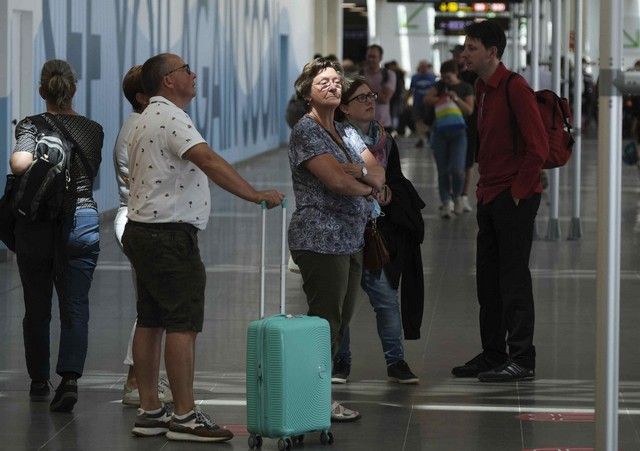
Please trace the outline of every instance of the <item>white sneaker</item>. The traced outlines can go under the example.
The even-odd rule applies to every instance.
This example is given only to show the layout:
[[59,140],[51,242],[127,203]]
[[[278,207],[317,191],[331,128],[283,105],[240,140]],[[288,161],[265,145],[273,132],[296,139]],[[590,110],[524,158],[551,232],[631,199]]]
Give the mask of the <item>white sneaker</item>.
[[172,416],[171,410],[164,406],[157,412],[153,413],[138,409],[136,420],[132,433],[137,436],[144,437],[162,435],[166,434],[169,430],[169,427]]
[[331,410],[331,421],[336,422],[350,422],[359,420],[361,418],[361,414],[359,412],[345,407],[341,404],[333,400]]
[[454,206],[453,202],[449,200],[444,204],[440,207],[440,214],[441,218],[445,219],[449,219],[453,216]]
[[[136,407],[140,407],[140,397],[138,388],[133,389],[128,387],[125,382],[123,391],[122,404],[128,405]],[[168,380],[166,378],[160,377],[158,385],[158,396],[159,400],[163,403],[169,403],[173,402],[172,392],[170,388]]]
[[469,199],[467,195],[466,195],[461,196],[461,197],[463,209],[464,212],[471,212],[473,209],[469,201]]
[[294,261],[291,255],[290,254],[288,261],[288,270],[293,273],[300,274],[300,269],[296,263]]
[[172,392],[170,387],[169,382],[166,378],[160,377],[158,385],[158,394],[159,400],[163,403],[172,403],[173,399]]
[[462,200],[463,199],[459,196],[455,198],[454,207],[454,211],[456,215],[461,215],[463,212],[463,208],[464,208]]

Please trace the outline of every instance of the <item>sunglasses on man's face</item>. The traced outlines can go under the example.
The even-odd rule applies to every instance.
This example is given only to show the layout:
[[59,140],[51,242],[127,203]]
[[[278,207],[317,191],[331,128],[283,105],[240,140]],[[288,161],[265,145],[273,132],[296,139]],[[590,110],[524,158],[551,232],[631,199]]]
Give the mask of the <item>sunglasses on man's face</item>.
[[189,64],[185,64],[168,72],[164,75],[166,76],[171,74],[182,69],[184,69],[187,74],[190,75],[192,74]]

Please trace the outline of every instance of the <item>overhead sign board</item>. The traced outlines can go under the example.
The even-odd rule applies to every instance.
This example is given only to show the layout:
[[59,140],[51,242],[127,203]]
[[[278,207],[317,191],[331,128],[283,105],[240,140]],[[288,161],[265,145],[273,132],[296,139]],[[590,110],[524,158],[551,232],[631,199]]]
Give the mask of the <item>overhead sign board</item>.
[[[432,3],[436,4],[443,3],[464,3],[462,2],[444,2],[440,0],[385,0],[389,3]],[[514,3],[523,3],[525,0],[505,0],[499,3],[507,3],[505,4]],[[466,3],[483,3],[481,2],[463,2]],[[498,3],[496,2],[489,2],[492,3]]]
[[447,13],[457,13],[461,12],[466,13],[503,13],[509,11],[509,6],[507,2],[464,2],[442,1],[438,1],[435,5],[435,10],[438,12]]
[[[464,28],[468,25],[476,21],[486,20],[485,18],[471,17],[438,16],[434,17],[434,27],[436,31],[448,36],[457,36],[464,35]],[[509,18],[503,17],[491,18],[500,25],[503,30],[508,30],[510,26],[510,22]]]

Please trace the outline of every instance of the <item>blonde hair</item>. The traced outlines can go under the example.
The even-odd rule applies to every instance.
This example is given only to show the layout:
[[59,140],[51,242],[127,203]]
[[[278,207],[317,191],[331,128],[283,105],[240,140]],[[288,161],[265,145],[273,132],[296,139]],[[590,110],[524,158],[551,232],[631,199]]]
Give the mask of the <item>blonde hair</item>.
[[74,71],[66,61],[55,59],[44,63],[41,71],[40,84],[44,98],[48,103],[55,104],[59,109],[71,108],[72,98],[75,93],[76,77]]

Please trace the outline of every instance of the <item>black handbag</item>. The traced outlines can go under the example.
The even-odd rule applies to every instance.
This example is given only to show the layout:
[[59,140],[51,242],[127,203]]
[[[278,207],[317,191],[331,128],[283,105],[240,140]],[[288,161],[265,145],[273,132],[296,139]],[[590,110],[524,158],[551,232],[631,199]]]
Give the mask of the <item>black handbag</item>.
[[3,195],[0,199],[0,239],[11,251],[15,251],[15,236],[16,218],[12,206],[11,198],[13,190],[16,185],[16,176],[12,174],[7,174],[7,179]]
[[363,264],[364,268],[370,271],[379,271],[391,260],[383,238],[377,226],[375,219],[370,219],[366,225],[364,235]]

